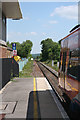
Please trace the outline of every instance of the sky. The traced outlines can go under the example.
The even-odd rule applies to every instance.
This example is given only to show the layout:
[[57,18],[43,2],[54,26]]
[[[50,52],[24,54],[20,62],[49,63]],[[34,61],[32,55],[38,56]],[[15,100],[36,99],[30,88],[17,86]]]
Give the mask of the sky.
[[64,37],[69,34],[69,32],[77,23],[78,25],[78,3],[76,2],[20,2],[20,6],[23,17],[23,19],[21,20],[14,20],[8,19],[7,22],[7,41],[12,42],[18,42],[22,43],[23,41],[30,40],[32,41],[33,45],[31,53],[33,54],[40,53],[41,51],[41,44],[40,46],[41,41],[47,39],[47,38],[51,38],[53,41],[57,42]]

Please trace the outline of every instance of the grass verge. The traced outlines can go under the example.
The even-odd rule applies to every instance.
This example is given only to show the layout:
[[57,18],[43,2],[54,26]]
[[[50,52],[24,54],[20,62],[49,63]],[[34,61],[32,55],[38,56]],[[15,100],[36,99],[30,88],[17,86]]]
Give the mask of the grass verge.
[[45,64],[53,69],[58,72],[58,69],[57,64],[54,64],[54,66],[52,66],[52,61],[50,60],[48,60],[43,63]]
[[32,74],[33,65],[33,61],[29,60],[25,66],[24,66],[22,71],[20,72],[19,73],[19,77],[22,78],[28,77],[32,77],[31,72]]

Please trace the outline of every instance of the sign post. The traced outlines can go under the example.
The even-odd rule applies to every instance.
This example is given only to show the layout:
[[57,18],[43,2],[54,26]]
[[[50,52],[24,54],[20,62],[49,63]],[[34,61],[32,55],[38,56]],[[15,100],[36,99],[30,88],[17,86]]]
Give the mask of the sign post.
[[15,50],[16,50],[16,43],[13,43],[12,45],[12,49]]
[[17,50],[13,50],[13,56],[17,56]]
[[13,52],[13,56],[17,56],[16,44],[17,43],[13,43],[12,46]]
[[52,66],[54,66],[54,61],[52,59]]

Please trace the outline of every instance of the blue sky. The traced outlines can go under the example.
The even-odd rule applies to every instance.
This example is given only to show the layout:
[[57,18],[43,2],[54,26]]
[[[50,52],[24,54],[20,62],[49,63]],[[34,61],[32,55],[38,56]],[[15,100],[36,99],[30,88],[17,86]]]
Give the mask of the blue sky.
[[20,2],[20,5],[23,16],[23,19],[21,20],[8,20],[7,23],[7,41],[12,42],[19,42],[21,43],[26,40],[31,40],[33,43],[33,47],[31,53],[39,53],[41,52],[41,48],[40,44],[42,40],[49,38],[52,38],[52,40],[57,42],[58,41],[62,38],[69,34],[69,30],[71,30],[77,23],[78,25],[78,14],[77,3],[75,2]]

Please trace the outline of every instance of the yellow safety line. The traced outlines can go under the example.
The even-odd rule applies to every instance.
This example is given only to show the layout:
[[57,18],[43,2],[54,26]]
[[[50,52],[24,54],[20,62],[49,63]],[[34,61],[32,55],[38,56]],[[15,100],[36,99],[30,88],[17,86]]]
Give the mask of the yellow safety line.
[[34,90],[33,94],[34,100],[33,98],[34,102],[34,119],[37,118],[38,118],[38,111],[37,100],[36,87],[36,81],[34,77]]
[[34,77],[34,91],[36,91],[36,82]]
[[75,88],[73,88],[71,84],[67,82],[66,77],[65,78],[66,82],[68,86],[70,86],[72,90],[77,91],[79,91]]
[[73,88],[71,84],[66,81],[69,86],[70,86],[72,90],[77,91],[79,91],[75,88]]

